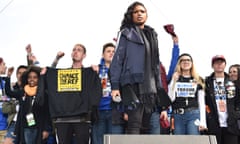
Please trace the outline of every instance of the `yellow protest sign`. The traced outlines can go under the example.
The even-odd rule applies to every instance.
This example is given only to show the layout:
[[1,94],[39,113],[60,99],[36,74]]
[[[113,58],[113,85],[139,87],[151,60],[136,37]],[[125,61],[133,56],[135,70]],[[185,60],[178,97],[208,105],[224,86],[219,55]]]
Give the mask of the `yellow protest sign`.
[[57,80],[58,86],[58,92],[75,91],[81,91],[82,89],[82,85],[81,81],[82,83],[81,77],[82,79],[82,73],[81,69],[59,69],[57,73],[57,78],[58,82]]

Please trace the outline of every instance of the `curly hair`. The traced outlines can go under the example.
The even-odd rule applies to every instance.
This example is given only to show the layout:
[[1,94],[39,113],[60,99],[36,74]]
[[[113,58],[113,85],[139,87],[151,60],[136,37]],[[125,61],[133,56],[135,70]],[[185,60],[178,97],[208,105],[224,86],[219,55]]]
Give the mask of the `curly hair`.
[[21,87],[23,87],[28,84],[28,77],[31,71],[32,72],[33,72],[37,74],[37,75],[39,79],[40,75],[41,68],[36,66],[31,66],[27,69],[28,70],[24,72],[21,77],[21,84],[22,82]]
[[137,2],[132,3],[128,8],[124,15],[124,17],[121,24],[120,30],[121,30],[127,27],[132,27],[134,23],[133,24],[132,15],[135,7],[139,5],[145,8],[144,4],[140,2],[136,1]]

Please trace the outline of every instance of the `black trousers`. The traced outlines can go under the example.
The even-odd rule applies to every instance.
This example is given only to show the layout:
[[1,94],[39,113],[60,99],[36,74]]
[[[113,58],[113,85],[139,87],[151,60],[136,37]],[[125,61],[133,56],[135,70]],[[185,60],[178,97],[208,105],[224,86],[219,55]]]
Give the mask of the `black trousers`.
[[56,123],[56,131],[58,140],[58,144],[71,144],[73,140],[78,144],[88,144],[89,142],[89,138],[90,134],[89,129],[90,131],[90,125],[89,123],[81,122],[82,123],[78,122],[80,123]]
[[219,144],[238,144],[238,136],[236,135],[234,135],[228,132],[227,129],[228,128],[221,128],[221,130],[216,134],[217,142]]
[[151,113],[146,113],[145,109],[144,111],[144,106],[141,104],[136,106],[138,107],[132,110],[127,110],[126,112],[128,115],[128,119],[126,131],[126,134],[149,134],[150,128],[150,121]]

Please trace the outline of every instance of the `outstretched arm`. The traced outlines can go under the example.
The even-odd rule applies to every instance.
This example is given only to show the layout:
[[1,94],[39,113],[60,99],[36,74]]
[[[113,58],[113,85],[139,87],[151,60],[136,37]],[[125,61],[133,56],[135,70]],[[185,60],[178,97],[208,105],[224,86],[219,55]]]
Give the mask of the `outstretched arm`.
[[52,68],[56,68],[57,65],[59,61],[65,54],[64,52],[59,51],[57,54],[57,55],[54,60],[51,66]]
[[6,81],[5,86],[5,91],[7,96],[13,97],[17,99],[20,99],[23,95],[24,97],[24,91],[22,90],[12,90],[11,87],[11,80],[10,78],[14,70],[14,68],[12,67],[8,69]]
[[169,83],[173,74],[175,70],[175,68],[177,64],[178,59],[180,51],[178,43],[178,37],[172,37],[173,41],[173,45],[172,54],[171,61],[168,72],[167,77],[167,79],[168,83]]
[[34,65],[35,66],[39,66],[40,63],[39,62],[36,57],[32,52],[32,49],[31,44],[28,44],[26,47],[27,56],[27,60],[28,66]]
[[28,66],[33,64],[33,62],[32,62],[30,57],[32,56],[32,51],[31,44],[29,44],[26,46],[27,58],[27,62]]

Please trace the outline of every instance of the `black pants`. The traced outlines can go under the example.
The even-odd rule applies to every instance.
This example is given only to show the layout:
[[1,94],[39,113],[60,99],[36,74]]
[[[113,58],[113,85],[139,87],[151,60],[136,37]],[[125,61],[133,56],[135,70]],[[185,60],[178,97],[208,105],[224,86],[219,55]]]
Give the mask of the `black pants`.
[[126,131],[126,134],[149,134],[150,126],[150,121],[151,113],[146,113],[144,109],[144,106],[140,104],[141,105],[138,105],[136,109],[126,111],[128,115],[128,119]]
[[87,144],[89,143],[89,139],[90,133],[89,134],[90,124],[88,123],[82,122],[80,123],[56,123],[56,127],[58,140],[58,144],[71,144],[71,143],[73,140],[74,137],[74,141],[78,144]]
[[236,135],[234,135],[228,132],[227,129],[228,128],[221,128],[221,132],[220,130],[216,135],[217,141],[218,144],[238,144],[238,136]]

